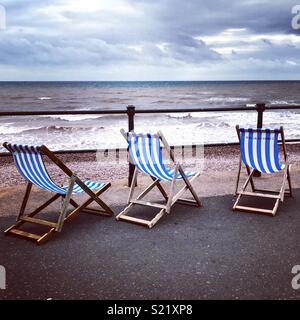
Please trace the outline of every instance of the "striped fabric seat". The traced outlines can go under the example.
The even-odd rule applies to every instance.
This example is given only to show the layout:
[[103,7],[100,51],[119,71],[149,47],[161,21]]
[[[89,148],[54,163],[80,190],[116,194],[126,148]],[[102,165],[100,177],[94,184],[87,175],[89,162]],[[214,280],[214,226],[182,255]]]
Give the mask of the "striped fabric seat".
[[283,170],[285,167],[285,165],[280,163],[279,158],[278,140],[279,130],[277,129],[271,131],[270,129],[245,129],[241,128],[240,131],[241,132],[240,139],[240,149],[243,163],[248,166],[262,173],[274,173]]
[[[164,166],[159,136],[156,134],[153,135],[149,134],[142,134],[128,133],[129,152],[131,160],[136,167],[141,171],[148,175],[164,181],[172,181],[174,174],[174,169],[169,169]],[[195,173],[191,171],[184,172],[188,178],[195,175]],[[181,173],[177,173],[176,179],[182,179]]]
[[[50,177],[46,169],[43,161],[42,156],[37,147],[31,146],[27,146],[12,144],[7,144],[8,149],[12,153],[14,161],[20,174],[29,182],[45,190],[63,195],[67,194],[68,186],[60,187],[55,184]],[[91,181],[87,180],[83,180],[84,184],[92,190],[98,190],[102,188],[105,184]],[[73,194],[79,194],[85,191],[78,185],[76,183],[73,188]]]

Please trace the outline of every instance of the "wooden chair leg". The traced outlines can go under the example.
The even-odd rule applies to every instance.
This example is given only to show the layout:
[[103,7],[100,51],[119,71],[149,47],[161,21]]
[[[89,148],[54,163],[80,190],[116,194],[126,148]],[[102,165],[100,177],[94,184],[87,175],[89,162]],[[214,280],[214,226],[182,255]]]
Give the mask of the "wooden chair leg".
[[[254,169],[252,169],[250,173],[249,173],[247,178],[239,193],[237,198],[233,206],[233,209],[231,210],[236,210],[241,198],[247,187],[250,181],[251,185],[251,189],[252,187],[252,182],[251,184],[252,178],[253,173],[254,175]],[[246,167],[247,173],[249,172],[248,169],[250,168]]]
[[[33,217],[47,207],[52,203],[58,199],[58,198],[62,196],[60,194],[56,194],[47,201],[39,207],[32,212],[26,215],[26,217]],[[21,214],[17,222],[9,228],[4,231],[6,233],[8,232],[12,229],[19,227],[25,223],[24,221],[20,220],[22,218],[23,214]]]
[[58,221],[56,229],[57,232],[61,232],[65,218],[66,218],[67,210],[73,192],[73,188],[75,183],[75,178],[73,175],[70,179],[67,193],[63,201],[63,202],[60,215]]
[[[110,210],[108,213],[104,208],[100,207],[103,209],[96,209],[86,208],[79,210],[84,213],[88,213],[100,215],[105,215],[105,216],[109,215],[109,216],[113,215],[113,212],[110,208]],[[110,184],[106,184],[102,189],[95,193],[98,197],[110,187]],[[79,205],[75,200],[71,198],[70,201],[70,203],[75,209],[83,205]],[[91,203],[95,200],[93,199],[92,199]],[[108,207],[107,204],[106,206]]]
[[289,192],[291,197],[293,196],[292,191],[291,177],[290,176],[291,164],[288,165],[287,173],[287,177],[289,188]]
[[70,198],[70,203],[74,208],[78,208],[79,206],[79,204],[78,203],[73,200],[75,199]]
[[177,163],[175,167],[174,174],[173,178],[171,183],[170,190],[166,207],[166,212],[169,213],[170,213],[170,208],[171,210],[172,203],[174,192],[175,184],[178,171],[179,167],[179,163]]
[[[184,170],[182,168],[180,164],[178,169],[183,179],[183,180],[187,186],[193,197],[200,207],[202,206],[202,203],[194,189],[190,181],[185,174]],[[199,174],[198,174],[194,177],[198,177]]]
[[156,225],[157,222],[165,215],[166,211],[165,209],[161,209],[157,215],[152,219],[148,226],[150,229],[155,225]]
[[[99,198],[98,198],[94,192],[90,189],[77,177],[75,177],[75,181],[85,192],[88,195],[96,202],[106,211],[111,213],[112,215],[113,213],[113,212],[109,206]],[[105,187],[100,190],[105,190],[112,185],[109,182]]]
[[56,194],[52,197],[42,205],[36,209],[31,213],[28,216],[32,217],[33,216],[37,214],[43,210],[56,200],[62,196],[60,194]]
[[[136,200],[140,200],[146,195],[156,186],[159,181],[158,180],[154,180],[148,187],[137,196]],[[116,217],[116,220],[120,220],[122,217],[127,215],[130,210],[131,210],[135,203],[131,202],[125,207],[125,209],[120,212]],[[135,187],[135,185],[133,184],[131,186],[133,190]],[[134,191],[130,190],[131,193],[134,193],[132,192]]]
[[199,173],[196,174],[192,180],[189,180],[186,175],[181,165],[179,164],[178,170],[182,177],[188,189],[191,193],[193,197],[200,208],[202,205],[202,203],[194,189],[192,185],[191,184],[192,181],[199,176]]
[[133,203],[131,203],[125,207],[116,217],[115,219],[118,220],[120,220],[122,217],[127,215],[132,208],[133,208],[135,204]]
[[239,162],[239,166],[237,178],[236,182],[235,195],[237,195],[238,189],[240,178],[242,164],[242,160],[240,156]]
[[130,191],[128,197],[127,204],[129,204],[131,202],[134,192],[136,184],[138,172],[138,170],[135,166],[135,168],[131,184],[130,189]]
[[[196,206],[199,207],[203,204],[199,205],[199,203],[194,199],[195,200],[182,199],[181,197],[185,192],[189,190],[189,188],[187,184],[185,184],[183,188],[179,190],[173,198],[172,201],[172,205],[176,204],[175,203],[188,205],[192,206]],[[197,173],[193,178],[189,180],[190,184],[199,176],[199,173]]]
[[287,172],[288,168],[287,166],[284,170],[284,174],[282,182],[282,184],[279,195],[280,195],[280,201],[282,202],[284,201],[285,191],[285,187],[287,179]]
[[[290,167],[288,164],[284,170],[284,173],[282,182],[281,187],[279,191],[268,190],[262,189],[257,189],[251,192],[246,192],[246,189],[251,179],[254,170],[251,171],[249,175],[240,192],[238,192],[238,196],[233,206],[233,210],[245,211],[257,213],[271,214],[271,215],[275,216],[277,212],[280,202],[284,202],[284,197],[286,193],[285,190],[286,183],[288,180],[290,190],[291,192],[291,186],[289,176],[289,171]],[[240,200],[243,195],[248,196],[255,196],[276,199],[274,206],[271,210],[252,207],[243,206],[239,205]]]
[[[115,219],[119,221],[120,220],[152,228],[163,215],[166,211],[166,206],[164,205],[160,205],[146,201],[142,201],[143,198],[155,187],[160,185],[162,187],[160,188],[158,187],[161,192],[165,194],[165,192],[158,179],[151,177],[153,181],[148,187],[140,193],[134,201],[130,200],[130,203],[117,215]],[[133,207],[138,204],[153,207],[158,207],[161,209],[159,213],[151,220],[149,220],[141,219],[130,216],[128,216],[128,214]],[[134,184],[131,185],[134,186]]]
[[[38,244],[41,244],[48,240],[54,233],[57,226],[57,223],[52,222],[36,218],[33,217],[47,207],[61,196],[60,194],[56,194],[43,204],[32,212],[30,214],[24,215],[24,211],[28,200],[31,187],[28,186],[22,205],[18,221],[13,225],[3,232],[7,235],[11,235],[24,238],[28,240],[34,241]],[[42,235],[35,234],[24,231],[19,229],[24,223],[29,223],[34,224],[41,225],[45,227],[49,227],[50,229],[49,231]]]
[[[85,202],[80,205],[79,205],[72,199],[70,200],[70,204],[74,206],[76,208],[65,218],[64,222],[68,222],[74,219],[80,212],[84,212],[108,216],[112,216],[112,212],[111,208],[109,212],[100,210],[88,209],[87,207],[95,200],[91,198],[90,198],[85,201]],[[102,189],[95,193],[95,194],[98,198],[105,190]]]
[[157,181],[157,186],[160,192],[166,201],[168,201],[168,197],[167,193],[163,187],[160,182],[157,178],[151,176],[151,178],[153,181]]
[[[249,177],[251,175],[250,181],[251,188],[253,192],[256,190],[255,185],[253,179],[253,175],[255,171],[255,170],[251,170],[248,166],[246,166],[246,170]],[[251,173],[252,171],[253,171],[252,176]]]
[[274,206],[272,211],[272,215],[275,216],[279,206],[280,199],[277,199]]

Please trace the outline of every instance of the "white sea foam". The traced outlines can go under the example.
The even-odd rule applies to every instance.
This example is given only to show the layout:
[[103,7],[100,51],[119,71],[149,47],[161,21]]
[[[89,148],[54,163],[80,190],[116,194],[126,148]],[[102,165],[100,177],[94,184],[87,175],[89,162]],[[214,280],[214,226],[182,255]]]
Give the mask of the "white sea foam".
[[[139,118],[136,122],[136,132],[154,132],[159,130],[163,131],[170,144],[178,145],[185,144],[220,143],[237,142],[237,138],[235,128],[236,124],[246,127],[253,127],[256,123],[256,112],[241,112],[233,113],[229,112],[225,114],[218,113],[206,115],[206,117],[200,118],[196,118],[197,121],[188,120],[183,123],[180,119],[172,118],[158,118],[155,122],[151,118]],[[56,150],[67,149],[96,149],[125,148],[126,144],[119,132],[120,127],[126,127],[126,119],[121,123],[118,121],[111,121],[106,123],[104,127],[97,126],[93,127],[87,126],[83,128],[84,120],[80,127],[71,126],[66,130],[62,127],[56,126],[52,126],[43,130],[37,130],[40,128],[25,127],[17,128],[6,126],[0,126],[0,134],[5,135],[5,139],[19,143],[36,144],[43,143]],[[286,135],[286,139],[300,137],[299,132],[300,114],[292,114],[276,112],[267,112],[264,118],[265,127],[278,127],[282,125],[287,128]]]
[[[35,144],[43,143],[56,150],[67,149],[78,149],[89,148],[94,149],[119,148],[126,147],[120,133],[120,128],[126,128],[127,122],[127,118],[122,119],[110,117],[102,120],[91,122],[89,120],[99,116],[80,116],[64,117],[70,122],[63,126],[57,117],[47,118],[41,116],[26,125],[20,125],[20,123],[8,123],[0,125],[0,135],[7,140],[18,143]],[[175,145],[186,144],[219,143],[237,142],[237,138],[235,128],[236,123],[244,127],[252,127],[256,125],[257,115],[255,111],[244,112],[223,112],[173,113],[158,116],[154,118],[148,115],[144,116],[139,116],[136,120],[136,132],[153,132],[162,130],[170,143]],[[278,127],[282,125],[286,128],[286,137],[287,139],[300,137],[299,125],[300,121],[300,112],[290,111],[267,111],[264,116],[264,126],[272,128]],[[32,125],[36,122],[36,126]]]
[[35,127],[17,126],[12,125],[14,124],[9,123],[7,124],[1,124],[0,127],[0,134],[3,135],[10,135],[19,134],[23,132],[28,130],[32,130],[42,128],[40,127]]
[[296,105],[299,103],[297,103],[293,100],[273,100],[269,103],[272,105]]
[[188,113],[171,113],[165,114],[168,116],[166,117],[173,118],[178,118],[176,119],[181,118],[179,119],[186,118],[192,118],[193,116],[192,114],[187,112]]
[[244,102],[249,101],[249,98],[243,97],[211,97],[207,99],[204,99],[204,101],[210,102],[221,103],[225,103],[223,104],[230,102]]
[[37,99],[42,100],[52,100],[52,97],[40,97]]
[[[87,120],[96,119],[101,117],[101,115],[61,115],[57,116],[53,115],[55,116],[49,116],[52,118],[68,121],[72,122],[75,121],[83,121]],[[44,117],[46,116],[42,116],[40,117]]]
[[[253,107],[255,101],[264,101],[270,104],[290,105],[300,104],[300,82],[286,83],[282,85],[277,83],[260,83],[255,86],[244,83],[223,84],[217,83],[193,83],[173,86],[172,83],[158,85],[150,83],[136,84],[112,84],[98,83],[88,84],[84,83],[71,85],[61,83],[45,85],[9,85],[9,89],[0,90],[0,99],[7,109],[24,111],[29,110],[94,110],[101,108],[126,110],[126,104],[135,104],[137,109],[150,108],[185,108],[186,112],[176,113],[136,115],[135,126],[136,130],[141,132],[162,130],[171,144],[179,144],[183,141],[193,143],[213,143],[237,141],[235,124],[246,127],[252,127],[256,125],[257,115],[256,111],[242,112],[189,112],[189,108],[200,108],[229,107],[247,105]],[[119,147],[126,147],[126,143],[120,134],[119,129],[127,127],[127,116],[123,115],[76,115],[42,116],[19,118],[0,118],[0,138],[19,143],[36,144],[43,143],[54,149],[110,148]],[[268,110],[264,115],[264,126],[269,127],[278,127],[282,124],[286,129],[286,139],[300,137],[300,111],[280,111],[272,112]]]

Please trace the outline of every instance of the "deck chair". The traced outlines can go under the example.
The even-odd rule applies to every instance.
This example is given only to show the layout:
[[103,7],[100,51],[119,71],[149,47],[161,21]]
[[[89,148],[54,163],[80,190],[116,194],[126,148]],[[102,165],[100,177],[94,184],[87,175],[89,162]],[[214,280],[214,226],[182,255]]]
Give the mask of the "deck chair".
[[[201,173],[185,172],[179,162],[175,162],[174,153],[161,132],[153,135],[149,134],[137,134],[133,132],[126,133],[122,128],[121,132],[128,143],[129,155],[129,159],[135,168],[128,199],[128,205],[115,219],[133,223],[152,228],[166,213],[170,213],[171,207],[176,203],[200,207],[202,204],[191,184]],[[128,215],[129,211],[136,205],[147,206],[153,207],[160,210],[152,220],[139,219]],[[134,194],[137,178],[139,172],[143,173],[152,179],[152,183],[134,200],[132,199]],[[156,186],[165,200],[165,204],[144,201],[143,198]],[[162,152],[160,144],[160,140],[162,142],[167,151],[174,166],[173,170],[166,168],[163,162]],[[183,180],[185,184],[183,188],[175,194],[175,184],[177,180]],[[188,190],[192,193],[194,200],[185,199],[181,199],[182,194]],[[161,184],[162,181],[169,182],[171,186],[168,193]]]
[[[5,234],[18,236],[32,240],[39,244],[41,244],[48,240],[55,232],[61,232],[63,225],[75,217],[80,212],[92,213],[111,216],[113,212],[99,197],[102,193],[110,187],[110,183],[100,183],[87,180],[81,180],[59,159],[44,145],[39,147],[31,146],[27,146],[4,143],[3,145],[12,155],[16,166],[19,172],[27,182],[27,186],[25,194],[17,220],[17,223],[13,225],[5,231]],[[31,213],[25,215],[25,210],[30,194],[33,185],[55,194],[50,199]],[[46,169],[42,155],[46,156],[56,164],[69,178],[69,182],[67,186],[59,187],[50,177]],[[56,222],[52,222],[40,219],[34,218],[35,215],[39,213],[60,197],[62,201],[61,209],[58,218]],[[23,231],[19,228],[26,223],[37,224],[51,229],[43,235],[39,235]],[[80,205],[71,197],[85,192],[90,198]],[[94,201],[101,206],[101,210],[86,208]],[[67,210],[70,203],[75,209],[67,215]]]
[[[240,143],[240,158],[238,174],[235,193],[237,197],[232,210],[246,211],[250,212],[270,214],[275,215],[277,211],[280,201],[283,203],[285,195],[292,196],[292,190],[290,174],[291,165],[289,164],[284,135],[283,127],[274,130],[268,129],[247,129],[236,127]],[[253,177],[255,170],[263,174],[271,174],[282,171],[283,173],[283,179],[279,191],[272,190],[258,189],[255,186]],[[253,207],[243,206],[239,204],[242,196],[252,196],[275,199],[275,204],[271,210]],[[242,163],[245,165],[248,176],[240,191],[238,192],[239,183],[241,172]],[[280,134],[282,145],[284,162],[281,164],[279,157],[279,136]],[[250,182],[251,191],[246,191],[246,190]],[[286,191],[286,182],[288,182],[289,191]]]

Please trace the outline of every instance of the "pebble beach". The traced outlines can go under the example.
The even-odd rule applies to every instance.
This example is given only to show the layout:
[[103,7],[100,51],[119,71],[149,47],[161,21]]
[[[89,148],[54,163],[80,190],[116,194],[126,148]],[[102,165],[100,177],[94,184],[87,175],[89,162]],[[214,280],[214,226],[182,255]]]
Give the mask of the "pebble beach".
[[[80,178],[112,183],[112,187],[103,195],[107,202],[118,205],[126,205],[128,190],[128,172],[127,151],[121,151],[117,160],[115,152],[110,152],[105,155],[97,153],[69,153],[57,155],[67,166],[77,174]],[[198,162],[187,152],[185,152],[185,157],[182,161],[185,167],[197,170],[201,170],[202,174],[194,183],[195,188],[201,197],[205,197],[223,195],[230,195],[234,196],[234,192],[239,160],[239,151],[238,146],[234,145],[235,146],[209,147],[204,148],[202,167],[197,168]],[[26,182],[19,174],[14,164],[11,156],[2,156],[0,159],[0,216],[17,215],[25,189]],[[300,188],[300,144],[288,144],[287,148],[290,161],[292,164],[292,180],[293,188]],[[50,175],[56,183],[61,185],[66,184],[68,180],[64,173],[57,168],[54,164],[45,159],[47,169]],[[33,188],[31,205],[33,209],[40,200],[41,202],[50,195],[37,188]],[[269,187],[271,182],[280,184],[282,176],[279,174],[274,177],[269,177],[265,175],[257,179],[258,183]],[[140,175],[137,191],[142,190],[149,182],[147,177]]]

